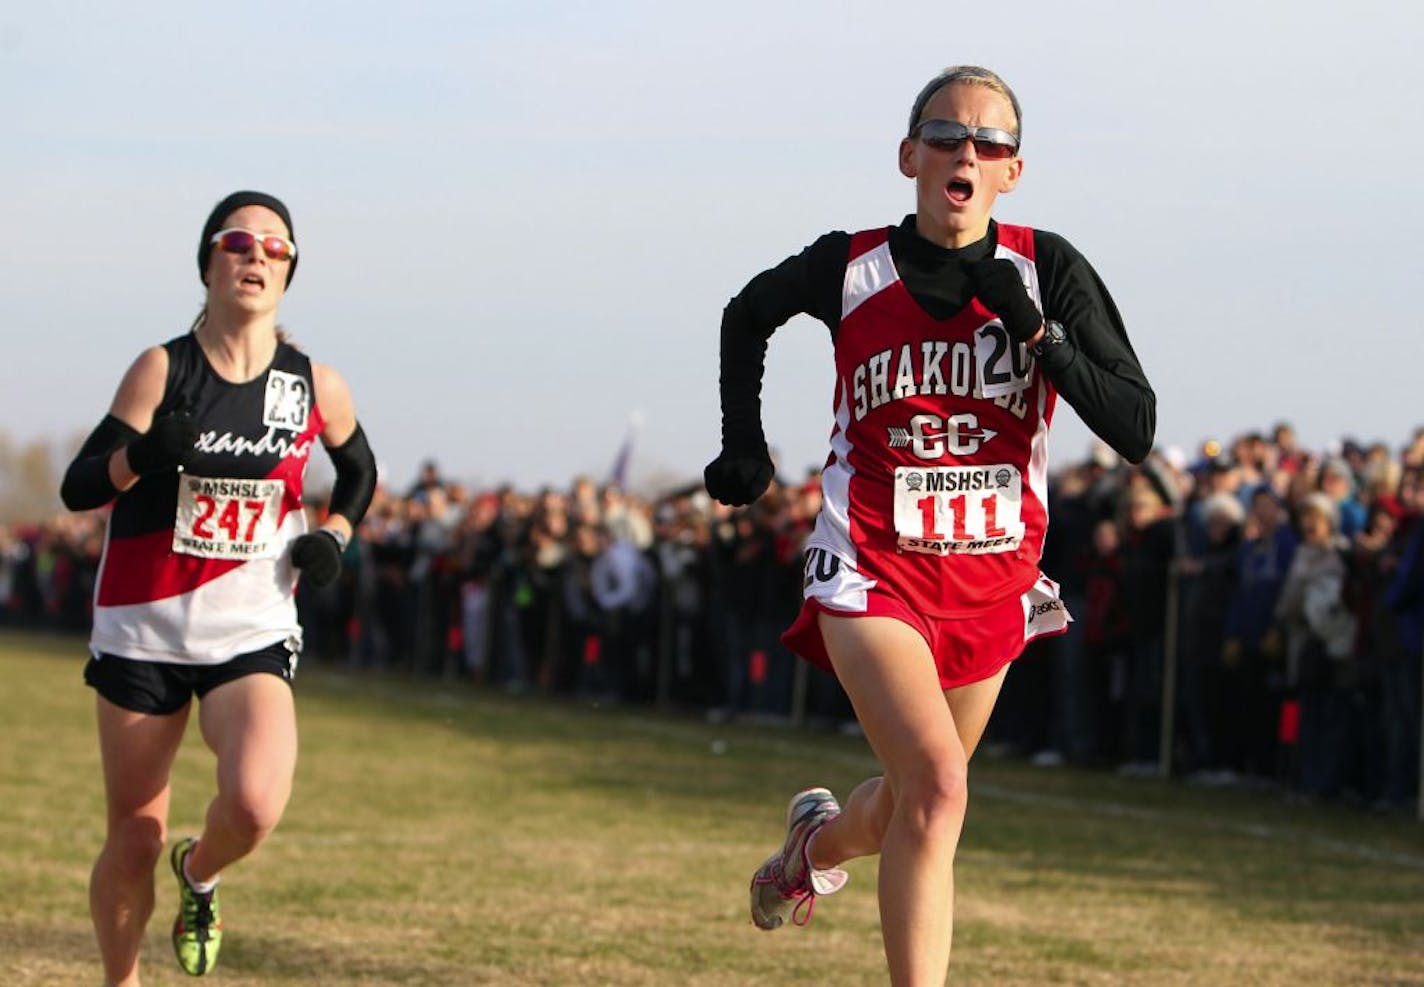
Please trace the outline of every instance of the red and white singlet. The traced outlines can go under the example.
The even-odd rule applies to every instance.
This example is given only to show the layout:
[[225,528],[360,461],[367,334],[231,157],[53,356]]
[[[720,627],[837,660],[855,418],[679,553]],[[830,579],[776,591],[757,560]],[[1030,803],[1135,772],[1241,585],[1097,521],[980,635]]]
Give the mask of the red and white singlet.
[[[1057,394],[1028,352],[976,298],[946,321],[928,316],[901,281],[892,260],[887,228],[854,233],[843,284],[841,321],[835,344],[837,375],[830,457],[822,475],[823,505],[807,547],[814,566],[818,549],[847,563],[852,571],[839,573],[833,606],[847,610],[864,610],[864,593],[882,583],[927,617],[967,617],[1029,591],[1036,581],[1047,521],[1047,433]],[[1013,261],[1031,298],[1042,309],[1031,228],[999,225],[996,256]]]
[[170,360],[165,393],[155,418],[186,406],[197,418],[201,428],[192,462],[183,471],[148,475],[118,497],[110,517],[97,580],[91,650],[133,659],[209,665],[289,639],[299,648],[301,636],[294,600],[296,574],[290,563],[289,544],[307,529],[302,507],[303,478],[310,452],[325,423],[315,401],[310,359],[280,341],[271,366],[254,380],[239,385],[223,380],[213,370],[192,333],[164,343]]

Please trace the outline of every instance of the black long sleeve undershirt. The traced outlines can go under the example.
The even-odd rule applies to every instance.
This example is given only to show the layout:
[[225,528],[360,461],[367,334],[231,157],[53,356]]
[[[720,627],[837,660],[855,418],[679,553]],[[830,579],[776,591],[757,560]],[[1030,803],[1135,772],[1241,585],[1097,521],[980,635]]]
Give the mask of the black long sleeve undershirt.
[[[1130,462],[1140,462],[1150,452],[1155,432],[1155,396],[1129,342],[1121,317],[1105,286],[1086,259],[1061,236],[1035,230],[1035,258],[1046,318],[1062,323],[1069,343],[1052,349],[1039,364],[1060,393],[1090,429]],[[764,447],[760,413],[760,392],[767,344],[773,332],[796,314],[808,314],[826,324],[834,340],[839,328],[842,282],[852,240],[848,232],[829,232],[799,253],[753,278],[725,307],[721,327],[721,392],[724,448]],[[940,248],[916,234],[912,215],[890,232],[890,250],[900,277],[916,301],[934,318],[948,319],[968,303],[973,294],[962,264],[990,255],[997,243],[997,225],[992,223],[987,237],[962,249]]]
[[109,476],[109,461],[113,452],[141,434],[119,418],[110,414],[105,416],[86,440],[67,469],[62,481],[60,493],[62,502],[71,511],[87,511],[103,506],[119,495]]

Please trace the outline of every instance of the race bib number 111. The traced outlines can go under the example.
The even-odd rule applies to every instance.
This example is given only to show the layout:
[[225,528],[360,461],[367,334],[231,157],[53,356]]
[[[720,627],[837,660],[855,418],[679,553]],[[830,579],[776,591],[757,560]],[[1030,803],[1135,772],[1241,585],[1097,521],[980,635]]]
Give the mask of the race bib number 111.
[[933,554],[986,554],[1013,551],[1020,546],[1026,530],[1021,517],[1022,479],[1017,467],[1009,465],[922,468],[900,467],[895,470],[894,522],[901,550]]
[[278,539],[278,522],[285,482],[277,479],[208,479],[185,474],[181,477],[172,548],[175,552],[205,558],[236,560],[266,559],[280,556],[284,546]]

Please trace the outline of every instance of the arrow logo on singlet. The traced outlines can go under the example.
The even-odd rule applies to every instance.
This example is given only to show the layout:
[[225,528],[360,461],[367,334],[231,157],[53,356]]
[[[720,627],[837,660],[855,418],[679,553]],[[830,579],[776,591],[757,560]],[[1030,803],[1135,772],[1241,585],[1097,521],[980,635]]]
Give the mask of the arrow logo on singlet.
[[[939,439],[953,439],[959,442],[968,439],[978,439],[985,443],[997,435],[997,431],[986,429],[962,429],[953,431],[947,430],[938,433],[927,431],[921,433],[920,441],[931,441]],[[909,429],[903,427],[887,426],[890,448],[894,449],[906,447],[911,444],[913,438]]]

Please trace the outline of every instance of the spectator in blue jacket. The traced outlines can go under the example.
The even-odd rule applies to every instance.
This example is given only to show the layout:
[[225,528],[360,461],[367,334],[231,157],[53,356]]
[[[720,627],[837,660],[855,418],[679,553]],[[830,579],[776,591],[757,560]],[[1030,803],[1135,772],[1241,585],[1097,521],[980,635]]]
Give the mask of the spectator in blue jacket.
[[1284,684],[1281,635],[1276,625],[1275,610],[1280,591],[1298,543],[1278,495],[1265,483],[1253,491],[1243,544],[1240,550],[1236,588],[1228,607],[1222,661],[1227,668],[1238,671],[1243,692],[1238,708],[1243,719],[1241,736],[1245,738],[1241,755],[1241,767],[1252,773],[1274,775],[1277,767],[1276,754],[1277,720]]

